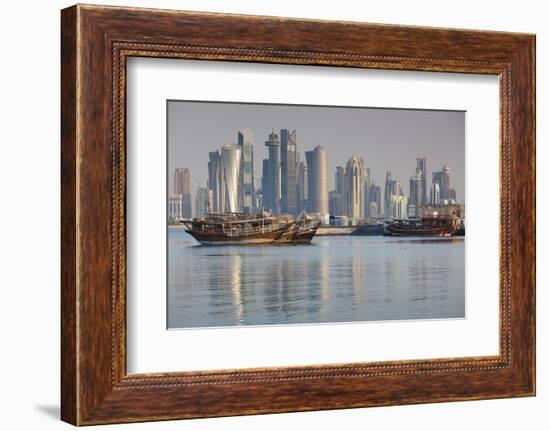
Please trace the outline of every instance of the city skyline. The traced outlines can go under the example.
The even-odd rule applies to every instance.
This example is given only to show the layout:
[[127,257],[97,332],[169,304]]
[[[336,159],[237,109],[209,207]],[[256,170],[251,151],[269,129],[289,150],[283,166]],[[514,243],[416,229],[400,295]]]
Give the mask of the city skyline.
[[[350,214],[355,218],[363,218],[369,215],[371,193],[376,201],[380,200],[378,187],[384,189],[384,201],[379,211],[391,215],[388,192],[398,197],[402,195],[407,199],[397,199],[394,204],[402,207],[397,214],[407,214],[407,203],[418,206],[430,203],[434,181],[444,193],[442,199],[455,199],[462,204],[464,170],[455,166],[464,163],[464,113],[453,111],[428,111],[361,108],[334,108],[288,105],[249,105],[226,103],[170,102],[168,112],[169,169],[192,167],[193,195],[208,182],[212,183],[211,172],[212,156],[216,153],[220,163],[230,163],[233,177],[227,183],[234,191],[237,181],[242,194],[229,207],[251,210],[251,190],[263,188],[265,207],[277,213],[282,212],[295,214],[304,207],[303,192],[311,196],[308,211],[328,214],[329,192],[344,201],[335,204],[340,208],[344,206],[342,215]],[[258,125],[261,121],[275,123],[291,111],[295,114],[291,124],[308,124],[313,119],[338,122],[341,138],[335,145],[325,121],[316,121],[313,128],[300,129],[286,126],[258,132],[248,124],[234,132],[234,138],[216,142],[210,136],[226,134],[219,126],[206,128],[204,115],[199,119],[193,117],[206,111],[225,111],[227,115],[220,117],[211,114],[207,119],[225,119],[236,116],[235,109],[248,118],[248,122]],[[319,162],[318,180],[308,183],[308,190],[297,191],[297,187],[303,179],[304,166],[315,166]],[[346,196],[340,196],[337,170],[353,173],[346,181]],[[345,121],[351,115],[371,123],[354,129]],[[387,158],[388,149],[393,151],[387,167],[377,165],[376,160]],[[395,129],[408,133],[405,141],[395,142]],[[308,136],[311,143],[312,130],[322,135],[314,141],[314,148],[307,145]],[[433,148],[433,154],[420,153],[411,147],[429,148]],[[372,146],[371,134],[377,136],[379,144]],[[447,190],[452,165],[452,190]],[[387,131],[387,140],[381,140],[381,130]],[[197,152],[206,140],[209,147]],[[388,122],[396,122],[393,128],[387,128]],[[232,161],[222,155],[232,153]],[[227,174],[231,171],[222,167],[221,173]],[[357,143],[357,135],[362,129],[361,138]],[[389,191],[386,175],[390,175]],[[274,176],[266,174],[272,168]],[[185,142],[193,142],[187,149]],[[201,161],[201,153],[208,155]],[[214,200],[219,199],[214,189]],[[175,183],[169,194],[174,192]]]
[[[306,165],[297,158],[295,139],[289,140],[288,136],[295,137],[296,131],[281,130],[283,146],[279,141],[278,136],[273,129],[265,143],[270,149],[268,158],[263,160],[261,186],[256,190],[250,183],[249,157],[252,153],[252,132],[246,129],[238,132],[238,144],[224,144],[220,150],[209,152],[207,187],[197,187],[194,216],[204,217],[210,212],[253,213],[265,210],[277,215],[288,214],[297,217],[302,210],[315,214],[323,223],[345,225],[361,223],[373,218],[400,219],[419,219],[427,205],[436,206],[457,204],[455,189],[451,187],[451,168],[446,164],[440,171],[432,172],[432,184],[427,188],[427,158],[416,158],[415,174],[410,178],[409,196],[405,195],[400,181],[392,177],[391,171],[387,171],[384,186],[384,206],[381,205],[381,187],[371,183],[370,169],[364,165],[364,160],[352,154],[344,167],[337,165],[335,175],[335,189],[328,191],[328,168],[325,148],[319,144],[313,151],[306,151]],[[193,217],[190,168],[177,167],[174,173],[174,194],[169,196],[168,218],[181,218],[188,219]],[[245,134],[249,139],[243,140]]]

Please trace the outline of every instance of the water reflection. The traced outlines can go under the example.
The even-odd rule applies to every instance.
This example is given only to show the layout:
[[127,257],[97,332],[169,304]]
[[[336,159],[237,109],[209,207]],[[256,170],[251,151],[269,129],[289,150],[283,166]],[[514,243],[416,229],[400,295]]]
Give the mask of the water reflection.
[[168,305],[168,327],[175,328],[360,321],[464,317],[464,240],[399,239],[379,237],[334,237],[314,238],[314,245],[281,247],[265,246],[239,246],[205,247],[197,246],[182,229],[169,229]]

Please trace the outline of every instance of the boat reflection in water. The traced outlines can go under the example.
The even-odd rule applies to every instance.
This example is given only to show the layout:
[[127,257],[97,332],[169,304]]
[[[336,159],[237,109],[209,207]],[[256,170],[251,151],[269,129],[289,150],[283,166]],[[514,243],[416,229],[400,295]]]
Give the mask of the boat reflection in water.
[[320,221],[312,219],[305,211],[294,221],[290,216],[274,216],[267,212],[257,214],[231,213],[211,213],[204,217],[194,218],[190,221],[181,221],[186,227],[186,231],[202,245],[254,245],[271,244],[275,245],[286,244],[309,244],[317,231]]

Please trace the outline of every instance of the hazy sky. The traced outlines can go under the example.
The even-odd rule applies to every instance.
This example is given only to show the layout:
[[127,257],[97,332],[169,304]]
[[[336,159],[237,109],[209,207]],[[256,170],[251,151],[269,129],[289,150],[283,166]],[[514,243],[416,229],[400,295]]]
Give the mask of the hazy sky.
[[254,130],[254,163],[255,183],[262,177],[262,158],[267,158],[267,147],[263,144],[273,127],[279,136],[281,127],[296,131],[297,150],[300,154],[300,160],[305,161],[305,153],[321,143],[326,149],[329,167],[329,190],[334,189],[334,175],[336,166],[344,166],[348,159],[354,154],[362,158],[371,171],[371,177],[377,185],[383,186],[387,169],[392,172],[392,176],[400,181],[407,196],[409,192],[409,179],[415,172],[417,156],[427,158],[428,184],[431,184],[431,174],[447,163],[451,168],[451,187],[456,189],[458,202],[464,201],[465,181],[465,113],[461,111],[443,111],[286,105],[203,102],[168,101],[168,158],[169,192],[172,193],[172,175],[176,167],[188,167],[191,171],[193,193],[199,186],[205,186],[208,175],[207,165],[209,152],[220,148],[227,143],[237,143],[237,129],[248,128]]

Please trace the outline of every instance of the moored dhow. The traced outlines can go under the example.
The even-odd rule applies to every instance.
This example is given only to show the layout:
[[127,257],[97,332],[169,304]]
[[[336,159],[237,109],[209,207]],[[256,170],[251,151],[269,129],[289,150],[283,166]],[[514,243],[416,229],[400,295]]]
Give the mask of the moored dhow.
[[306,212],[302,212],[296,221],[292,222],[282,235],[278,239],[273,242],[276,244],[310,244],[320,225],[320,220],[312,219]]
[[422,216],[420,219],[396,220],[385,227],[384,236],[411,236],[434,237],[447,237],[452,235],[462,227],[460,206],[455,204],[441,206],[427,206],[423,208]]
[[230,213],[211,213],[204,217],[194,218],[190,221],[181,221],[186,227],[186,231],[202,245],[253,245],[293,243],[309,243],[315,234],[319,223],[304,216],[295,221],[286,216],[274,216],[266,212],[262,212],[258,214]]

